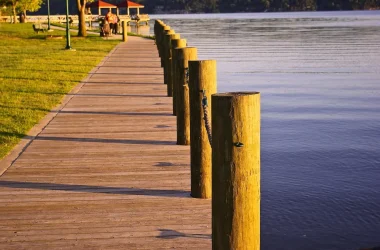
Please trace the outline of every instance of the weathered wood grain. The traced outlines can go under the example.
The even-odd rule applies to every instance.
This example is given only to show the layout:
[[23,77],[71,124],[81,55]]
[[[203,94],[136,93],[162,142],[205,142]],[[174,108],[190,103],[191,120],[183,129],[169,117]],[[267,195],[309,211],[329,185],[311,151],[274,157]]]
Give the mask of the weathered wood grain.
[[190,167],[189,146],[176,145],[176,118],[172,114],[172,99],[166,96],[166,87],[163,83],[163,73],[157,51],[153,41],[135,37],[128,37],[128,42],[119,45],[96,67],[91,71],[84,85],[58,113],[0,178],[0,249],[211,249],[211,205],[209,200],[194,199],[190,197]]

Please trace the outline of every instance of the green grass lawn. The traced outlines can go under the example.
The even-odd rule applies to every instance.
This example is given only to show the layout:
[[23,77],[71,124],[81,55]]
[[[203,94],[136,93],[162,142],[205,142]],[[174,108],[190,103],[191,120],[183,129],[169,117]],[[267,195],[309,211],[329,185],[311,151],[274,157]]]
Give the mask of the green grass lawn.
[[102,60],[119,42],[114,40],[104,40],[97,36],[90,36],[86,38],[76,38],[73,32],[71,46],[77,51],[68,51],[64,49],[66,45],[66,39],[44,39],[50,35],[64,35],[66,31],[58,31],[37,34],[33,31],[32,24],[6,24],[0,23],[0,141],[0,159],[6,156],[9,152],[32,127],[36,124],[54,107],[59,104],[65,94],[87,76],[88,72]]

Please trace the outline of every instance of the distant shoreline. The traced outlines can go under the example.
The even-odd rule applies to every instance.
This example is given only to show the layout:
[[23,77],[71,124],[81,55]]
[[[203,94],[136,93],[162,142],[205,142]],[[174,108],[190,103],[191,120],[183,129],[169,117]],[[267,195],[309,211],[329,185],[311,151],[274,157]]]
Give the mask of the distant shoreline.
[[172,10],[168,11],[154,12],[150,14],[154,15],[158,15],[175,14],[228,14],[249,13],[283,13],[304,12],[342,12],[363,11],[380,11],[380,6],[379,8],[361,9],[347,10],[343,9],[339,10],[291,10],[287,11],[279,10],[271,11],[273,10],[261,11],[246,11],[226,12],[190,12],[182,10]]

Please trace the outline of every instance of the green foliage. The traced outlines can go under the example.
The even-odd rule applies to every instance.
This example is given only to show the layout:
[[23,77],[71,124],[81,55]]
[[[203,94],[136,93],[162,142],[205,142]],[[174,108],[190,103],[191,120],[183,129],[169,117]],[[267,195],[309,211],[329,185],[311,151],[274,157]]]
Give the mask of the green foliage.
[[55,31],[51,33],[45,33],[35,34],[31,24],[0,24],[0,47],[8,49],[0,51],[0,159],[4,157],[34,125],[62,100],[63,96],[67,93],[85,77],[92,68],[98,64],[119,41],[111,40],[103,40],[99,36],[80,39],[74,36],[70,45],[77,51],[68,51],[64,50],[66,43],[65,39],[58,40],[45,38],[51,35],[64,35],[65,31]]
[[38,11],[40,8],[43,2],[43,0],[19,0],[18,7],[21,11],[25,13],[26,11],[33,12]]

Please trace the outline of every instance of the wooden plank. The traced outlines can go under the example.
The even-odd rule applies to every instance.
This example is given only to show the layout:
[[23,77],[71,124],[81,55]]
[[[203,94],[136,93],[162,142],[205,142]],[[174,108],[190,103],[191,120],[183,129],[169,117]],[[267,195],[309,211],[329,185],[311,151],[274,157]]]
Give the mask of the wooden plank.
[[40,133],[0,179],[0,249],[197,249],[211,249],[211,201],[190,198],[190,166],[189,147],[176,145],[176,122],[171,110],[171,98],[166,97],[166,87],[163,83],[163,73],[157,51],[153,41],[130,36],[127,43],[120,44],[96,67],[92,70],[84,85]]

